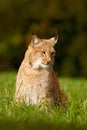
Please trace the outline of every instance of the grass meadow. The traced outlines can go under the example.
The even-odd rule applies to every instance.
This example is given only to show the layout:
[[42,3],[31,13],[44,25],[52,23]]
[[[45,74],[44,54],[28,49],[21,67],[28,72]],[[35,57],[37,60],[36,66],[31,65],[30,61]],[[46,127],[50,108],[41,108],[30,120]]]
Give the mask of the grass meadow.
[[48,108],[48,112],[44,110],[39,109],[39,107],[32,106],[28,107],[22,106],[24,105],[15,106],[13,99],[15,88],[16,72],[0,72],[0,130],[8,130],[12,129],[19,130],[29,130],[33,129],[38,130],[46,130],[50,129],[51,130],[59,129],[75,130],[79,129],[80,130],[86,130],[87,128],[87,86],[87,79],[77,78],[71,78],[59,77],[59,81],[60,83],[61,89],[65,91],[68,97],[68,103],[66,108],[64,109],[62,109],[58,107],[52,108],[49,105]]

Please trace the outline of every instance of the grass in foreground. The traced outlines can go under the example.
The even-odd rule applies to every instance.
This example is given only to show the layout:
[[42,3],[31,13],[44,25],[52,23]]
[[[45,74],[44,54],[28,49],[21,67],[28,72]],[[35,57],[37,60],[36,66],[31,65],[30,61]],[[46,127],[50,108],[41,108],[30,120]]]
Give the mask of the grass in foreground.
[[19,106],[15,106],[13,100],[14,93],[15,89],[15,85],[16,73],[14,72],[1,72],[0,75],[0,130],[5,129],[7,130],[12,129],[20,130],[33,129],[43,130],[53,129],[53,130],[58,129],[81,129],[87,129],[86,122],[87,124],[87,84],[87,80],[85,79],[64,78],[59,78],[60,85],[63,91],[64,90],[68,96],[68,104],[66,109],[62,110],[62,109],[57,107],[53,108],[48,107],[48,112],[41,110],[37,107],[33,106],[27,107],[21,105]]

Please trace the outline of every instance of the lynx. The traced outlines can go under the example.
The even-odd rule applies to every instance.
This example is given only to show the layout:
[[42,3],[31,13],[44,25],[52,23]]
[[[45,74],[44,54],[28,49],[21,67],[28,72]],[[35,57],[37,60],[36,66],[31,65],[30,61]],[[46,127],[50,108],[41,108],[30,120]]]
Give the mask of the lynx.
[[38,105],[42,104],[46,102],[52,105],[57,105],[62,104],[60,105],[65,106],[67,99],[67,98],[64,92],[60,90],[60,87],[58,82],[57,79],[56,75],[53,69],[54,59],[55,55],[55,51],[54,47],[57,42],[58,38],[58,36],[57,35],[49,39],[41,39],[36,36],[37,35],[32,35],[32,38],[27,50],[25,54],[25,56],[20,67],[17,75],[16,84],[15,96],[14,97],[15,103],[24,102],[26,106],[33,105]]

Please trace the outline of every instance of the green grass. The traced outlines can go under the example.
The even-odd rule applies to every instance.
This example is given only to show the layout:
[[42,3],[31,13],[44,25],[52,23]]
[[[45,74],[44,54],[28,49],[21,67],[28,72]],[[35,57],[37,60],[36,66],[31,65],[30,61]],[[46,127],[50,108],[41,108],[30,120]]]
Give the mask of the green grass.
[[63,91],[64,90],[68,96],[68,104],[66,109],[64,109],[64,110],[58,107],[52,108],[49,105],[48,108],[48,112],[44,110],[39,109],[39,108],[34,106],[26,107],[22,105],[18,106],[15,106],[13,100],[13,99],[15,88],[16,72],[0,72],[0,130],[4,130],[4,129],[8,130],[12,129],[19,130],[35,129],[36,130],[44,130],[53,129],[51,130],[60,129],[68,129],[73,130],[71,129],[78,130],[76,129],[82,130],[87,129],[86,122],[87,124],[87,81],[86,79],[76,78],[59,78],[60,85]]

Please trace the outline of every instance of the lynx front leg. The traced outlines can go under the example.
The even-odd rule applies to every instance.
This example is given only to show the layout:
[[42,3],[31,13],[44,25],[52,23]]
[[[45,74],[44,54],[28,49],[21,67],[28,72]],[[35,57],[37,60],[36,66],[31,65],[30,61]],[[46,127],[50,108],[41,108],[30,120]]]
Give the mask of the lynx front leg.
[[23,85],[26,86],[22,83],[24,82],[22,80],[20,84],[16,84],[16,89],[14,97],[14,102],[16,105],[20,103],[24,103],[25,97],[25,87],[24,89]]

